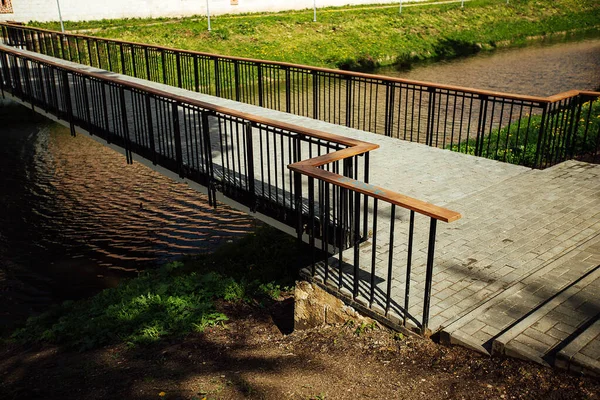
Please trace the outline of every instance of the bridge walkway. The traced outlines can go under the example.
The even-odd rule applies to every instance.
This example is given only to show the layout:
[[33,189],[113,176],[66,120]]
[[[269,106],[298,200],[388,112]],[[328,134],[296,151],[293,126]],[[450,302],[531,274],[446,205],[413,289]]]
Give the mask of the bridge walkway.
[[[370,153],[369,181],[404,194],[459,211],[464,218],[452,224],[438,226],[435,267],[433,275],[430,328],[444,340],[465,345],[485,353],[501,353],[530,359],[538,362],[598,373],[600,354],[599,322],[600,302],[597,297],[600,287],[600,166],[570,160],[546,170],[536,170],[406,142],[323,122],[116,74],[36,54],[40,58],[87,71],[99,72],[111,77],[255,115],[377,144],[381,148]],[[377,219],[377,228],[360,247],[360,272],[359,293],[353,303],[369,306],[393,323],[402,324],[406,285],[405,271],[410,213],[403,210],[396,212],[392,230],[389,217],[391,210],[382,205],[375,214],[370,203],[369,226]],[[411,298],[408,315],[418,320],[423,306],[422,290],[425,284],[427,249],[428,218],[415,217],[412,255]],[[310,269],[305,271],[311,278],[337,290],[337,278],[341,277],[342,289],[352,297],[352,248],[342,252],[342,267],[339,269],[339,253],[315,267],[315,277]],[[398,239],[391,256],[394,269],[391,280],[387,279],[390,231]],[[378,249],[373,276],[371,246]],[[270,222],[292,234],[293,229],[266,218]],[[391,289],[391,304],[385,304],[387,289]],[[375,284],[372,305],[370,297],[371,283]],[[239,208],[252,214],[252,209],[238,204]]]

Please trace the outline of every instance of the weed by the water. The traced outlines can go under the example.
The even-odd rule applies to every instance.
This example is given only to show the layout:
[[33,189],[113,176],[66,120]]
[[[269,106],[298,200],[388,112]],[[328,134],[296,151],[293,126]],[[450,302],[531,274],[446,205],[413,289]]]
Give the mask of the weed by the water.
[[26,326],[13,333],[12,338],[20,342],[50,342],[78,348],[83,350],[117,342],[124,342],[133,345],[151,343],[166,337],[204,331],[208,327],[225,324],[229,318],[217,309],[215,301],[237,302],[265,298],[279,298],[283,289],[295,279],[297,269],[306,262],[300,254],[297,242],[271,228],[264,227],[237,242],[221,248],[213,254],[167,264],[155,271],[144,273],[140,277],[125,281],[115,288],[107,289],[89,299],[66,302],[43,314],[28,320]]

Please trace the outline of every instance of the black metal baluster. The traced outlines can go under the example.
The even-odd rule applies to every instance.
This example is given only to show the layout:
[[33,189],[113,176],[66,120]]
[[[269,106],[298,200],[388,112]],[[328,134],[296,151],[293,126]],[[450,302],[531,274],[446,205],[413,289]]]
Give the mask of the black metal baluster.
[[424,299],[423,311],[422,334],[427,334],[429,319],[430,305],[432,284],[435,248],[436,232],[437,220],[431,217],[429,233],[428,250],[426,272]]

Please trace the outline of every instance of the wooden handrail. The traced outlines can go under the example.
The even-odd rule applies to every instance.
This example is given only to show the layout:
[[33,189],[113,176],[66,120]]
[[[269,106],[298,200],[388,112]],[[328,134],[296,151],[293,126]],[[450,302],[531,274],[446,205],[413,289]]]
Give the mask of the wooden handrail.
[[[145,46],[158,49],[202,56],[206,57],[226,59],[258,64],[265,64],[276,65],[281,67],[301,69],[361,78],[374,80],[378,80],[382,82],[390,82],[455,91],[491,97],[499,97],[508,99],[534,102],[541,103],[553,103],[580,93],[583,91],[573,90],[546,97],[524,95],[450,85],[400,78],[342,70],[296,64],[278,61],[263,60],[234,56],[228,56],[190,50],[183,50],[159,45],[139,43],[93,36],[59,32],[41,28],[16,25],[4,22],[0,26],[6,26],[22,30],[26,29],[53,34],[97,41],[109,41],[126,45]],[[587,93],[592,93],[600,97],[600,92],[591,92],[587,91]]]
[[445,222],[452,222],[462,218],[459,213],[407,196],[382,188],[336,174],[325,170],[320,167],[326,164],[369,152],[378,148],[379,145],[342,136],[250,114],[233,109],[178,95],[155,88],[90,71],[86,71],[70,66],[57,63],[4,45],[0,45],[2,51],[72,72],[77,74],[91,77],[133,89],[135,89],[178,102],[196,106],[210,111],[224,114],[260,124],[343,145],[349,147],[337,151],[288,165],[290,170],[358,192]]

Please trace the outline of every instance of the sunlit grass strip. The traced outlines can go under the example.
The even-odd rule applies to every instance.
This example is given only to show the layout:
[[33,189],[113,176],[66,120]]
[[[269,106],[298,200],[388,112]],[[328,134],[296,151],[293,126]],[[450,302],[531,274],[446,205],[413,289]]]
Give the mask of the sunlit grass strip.
[[[593,0],[514,0],[507,5],[505,0],[476,0],[466,3],[464,10],[459,3],[406,8],[400,16],[397,9],[388,7],[328,9],[320,14],[318,22],[312,22],[312,11],[288,12],[241,16],[220,16],[212,19],[213,31],[208,33],[205,18],[185,18],[173,23],[154,23],[162,20],[120,20],[67,23],[67,29],[102,28],[89,34],[98,36],[220,54],[289,62],[317,66],[368,69],[379,65],[404,64],[420,60],[455,57],[501,46],[523,45],[530,37],[544,37],[557,33],[597,33],[600,29],[600,2]],[[58,28],[57,22],[33,25],[54,29]]]

